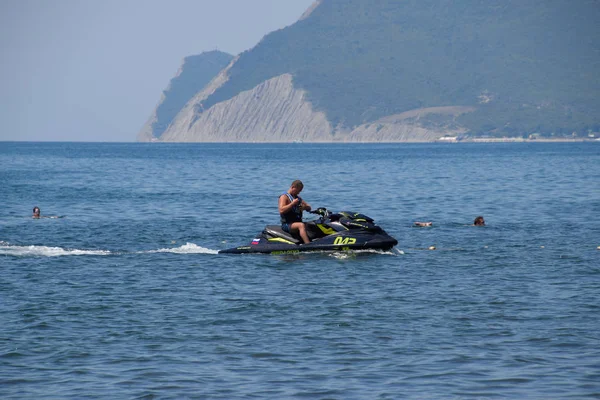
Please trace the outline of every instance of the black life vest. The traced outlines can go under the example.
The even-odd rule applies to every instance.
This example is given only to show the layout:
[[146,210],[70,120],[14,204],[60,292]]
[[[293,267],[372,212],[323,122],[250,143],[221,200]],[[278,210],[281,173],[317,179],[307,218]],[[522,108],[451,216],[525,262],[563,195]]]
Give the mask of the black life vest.
[[[286,213],[280,215],[282,224],[290,224],[296,222],[302,222],[302,211],[300,207],[302,203],[302,199],[300,197],[296,197],[300,200],[298,204],[294,206],[291,210]],[[288,197],[291,203],[295,198],[287,192],[283,194]]]

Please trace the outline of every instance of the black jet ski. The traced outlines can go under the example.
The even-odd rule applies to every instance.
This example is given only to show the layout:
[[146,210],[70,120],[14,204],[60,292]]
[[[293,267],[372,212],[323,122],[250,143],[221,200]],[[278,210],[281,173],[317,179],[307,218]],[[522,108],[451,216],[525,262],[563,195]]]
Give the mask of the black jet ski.
[[345,211],[333,213],[324,208],[320,208],[310,213],[320,215],[318,219],[306,223],[307,233],[311,242],[304,245],[300,237],[283,231],[280,225],[267,225],[263,231],[257,235],[248,245],[222,250],[218,253],[238,254],[249,253],[260,253],[281,254],[311,251],[346,251],[371,249],[384,251],[389,250],[398,243],[396,239],[390,236],[369,217],[363,214]]

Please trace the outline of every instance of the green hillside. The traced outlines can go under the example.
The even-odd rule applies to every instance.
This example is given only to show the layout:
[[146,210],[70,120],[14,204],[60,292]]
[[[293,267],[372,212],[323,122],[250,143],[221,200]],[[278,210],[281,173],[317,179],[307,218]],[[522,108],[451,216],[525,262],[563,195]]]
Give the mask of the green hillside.
[[600,2],[596,0],[507,0],[499,3],[486,0],[381,0],[370,2],[359,0],[325,0],[309,17],[289,27],[269,34],[253,49],[244,53],[231,70],[231,79],[205,102],[205,108],[252,88],[264,80],[289,72],[293,74],[296,85],[307,90],[312,103],[326,114],[334,125],[351,127],[389,115],[417,108],[456,105],[474,105],[478,111],[462,116],[459,122],[471,129],[472,134],[517,135],[538,132],[548,135],[577,131],[581,134],[600,130],[600,35]]

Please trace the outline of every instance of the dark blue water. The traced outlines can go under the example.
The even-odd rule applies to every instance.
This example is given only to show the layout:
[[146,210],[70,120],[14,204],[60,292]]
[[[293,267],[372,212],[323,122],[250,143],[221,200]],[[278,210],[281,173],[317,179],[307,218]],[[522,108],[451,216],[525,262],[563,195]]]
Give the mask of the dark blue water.
[[[0,143],[0,399],[161,398],[237,399],[560,398],[600,398],[600,143],[357,145]],[[278,223],[277,198],[295,178],[304,180],[303,198],[316,207],[363,212],[372,217],[400,242],[390,253],[320,253],[289,256],[218,255],[216,251],[248,242],[266,224]],[[31,219],[31,209],[38,205],[43,215],[64,217]],[[484,215],[487,227],[470,226],[476,215]],[[416,220],[433,221],[432,228],[412,228]]]

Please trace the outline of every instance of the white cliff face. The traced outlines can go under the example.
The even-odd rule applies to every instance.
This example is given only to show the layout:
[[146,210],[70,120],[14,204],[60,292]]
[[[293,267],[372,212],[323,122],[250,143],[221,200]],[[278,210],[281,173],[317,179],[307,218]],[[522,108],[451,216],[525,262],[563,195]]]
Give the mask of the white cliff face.
[[170,82],[168,86],[162,93],[160,100],[146,123],[138,134],[137,141],[154,141],[163,134],[174,118],[189,101],[201,90],[206,86],[210,79],[214,77],[223,69],[232,58],[229,54],[216,51],[212,51],[198,55],[186,57],[183,61],[176,75]]
[[[391,116],[346,130],[333,128],[323,112],[315,110],[307,99],[305,91],[294,88],[292,75],[287,74],[265,81],[251,90],[243,92],[229,100],[216,104],[206,111],[202,104],[210,95],[228,79],[227,68],[218,75],[204,90],[199,93],[186,105],[159,140],[169,142],[290,142],[294,141],[315,142],[429,142],[434,141],[445,135],[458,135],[466,131],[452,122],[453,118],[464,113],[474,111],[473,107],[441,107],[413,110]],[[444,117],[444,123],[422,125],[422,119],[429,115]]]
[[[232,60],[228,66],[224,69],[204,88],[193,97],[177,115],[173,120],[170,125],[161,137],[161,141],[187,141],[175,138],[178,136],[177,132],[182,133],[188,130],[193,124],[197,120],[197,116],[204,111],[203,102],[229,79],[229,71],[231,68],[239,58],[239,55]],[[165,139],[169,137],[173,137],[176,139]]]
[[[440,107],[425,108],[407,111],[399,114],[385,117],[371,123],[361,125],[352,130],[347,136],[346,141],[387,142],[432,142],[446,135],[454,136],[466,133],[465,129],[453,123],[453,119],[458,116],[465,113],[475,111],[474,107],[454,106]],[[443,118],[443,122],[436,124],[427,123],[423,125],[420,120],[428,115],[433,115]]]
[[326,118],[325,114],[314,110],[311,103],[306,100],[305,92],[294,88],[291,74],[284,74],[261,83],[251,90],[240,93],[232,99],[216,104],[206,111],[202,106],[202,101],[208,97],[207,90],[213,93],[219,82],[214,82],[187,104],[161,138],[163,142],[281,142],[300,141],[327,142],[332,141],[332,128]]

